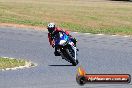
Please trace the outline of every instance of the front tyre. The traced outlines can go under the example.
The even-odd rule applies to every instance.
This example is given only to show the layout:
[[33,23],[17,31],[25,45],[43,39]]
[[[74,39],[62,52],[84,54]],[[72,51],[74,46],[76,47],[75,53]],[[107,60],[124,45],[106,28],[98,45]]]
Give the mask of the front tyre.
[[71,61],[69,62],[72,63],[73,66],[76,66],[79,62],[79,61],[74,59],[74,58],[69,50],[70,49],[63,49],[62,51],[64,56]]

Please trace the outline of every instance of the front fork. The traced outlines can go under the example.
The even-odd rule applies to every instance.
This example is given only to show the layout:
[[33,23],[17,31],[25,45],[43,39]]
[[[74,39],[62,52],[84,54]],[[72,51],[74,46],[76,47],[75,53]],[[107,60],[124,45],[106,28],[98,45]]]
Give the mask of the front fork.
[[71,47],[74,51],[74,59],[77,60],[77,48],[75,46],[71,46]]

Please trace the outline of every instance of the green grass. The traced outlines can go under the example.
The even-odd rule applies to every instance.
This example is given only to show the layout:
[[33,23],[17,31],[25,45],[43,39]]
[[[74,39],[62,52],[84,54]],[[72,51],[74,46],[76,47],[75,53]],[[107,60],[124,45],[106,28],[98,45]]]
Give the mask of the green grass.
[[97,33],[116,34],[127,34],[131,35],[132,33],[132,3],[130,2],[113,1],[103,0],[0,0],[0,22],[3,23],[9,23],[22,24],[36,26],[46,27],[48,22],[55,22],[59,26],[66,29],[73,31],[84,32]]
[[24,66],[25,65],[25,61],[23,60],[12,59],[8,58],[4,58],[0,57],[0,69],[13,68],[13,67]]

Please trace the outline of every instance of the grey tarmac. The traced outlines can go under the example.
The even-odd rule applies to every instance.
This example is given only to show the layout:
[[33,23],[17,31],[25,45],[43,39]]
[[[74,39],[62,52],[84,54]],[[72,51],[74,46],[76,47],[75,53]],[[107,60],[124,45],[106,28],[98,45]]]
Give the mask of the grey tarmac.
[[78,56],[79,62],[80,62],[78,66],[71,66],[71,64],[64,60],[59,57],[55,57],[53,53],[55,51],[54,50],[49,44],[47,36],[47,31],[35,30],[34,30],[27,28],[23,28],[7,27],[1,26],[0,29],[0,56],[10,57],[15,58],[20,58],[24,59],[29,60],[38,64],[38,66],[31,68],[22,69],[16,70],[0,71],[0,88],[132,88],[132,84],[87,84],[83,86],[79,86],[76,82],[76,77],[77,69],[80,65],[81,66],[87,71],[85,72],[92,74],[92,73],[97,74],[128,74],[132,75],[132,37],[113,36],[109,35],[100,35],[77,33],[71,33],[72,35],[78,39],[78,44],[77,44],[80,51],[79,50]]

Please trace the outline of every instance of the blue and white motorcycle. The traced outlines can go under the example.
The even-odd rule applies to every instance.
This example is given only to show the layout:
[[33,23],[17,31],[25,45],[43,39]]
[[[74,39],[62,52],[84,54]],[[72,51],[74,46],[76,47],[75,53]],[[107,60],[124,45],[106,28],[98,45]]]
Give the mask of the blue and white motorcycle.
[[71,63],[72,63],[72,65],[76,66],[79,62],[77,58],[77,49],[75,45],[71,40],[69,36],[68,36],[63,32],[57,32],[59,33],[55,34],[54,38],[55,44],[55,48],[56,46],[59,50],[61,54],[61,57],[67,61]]

